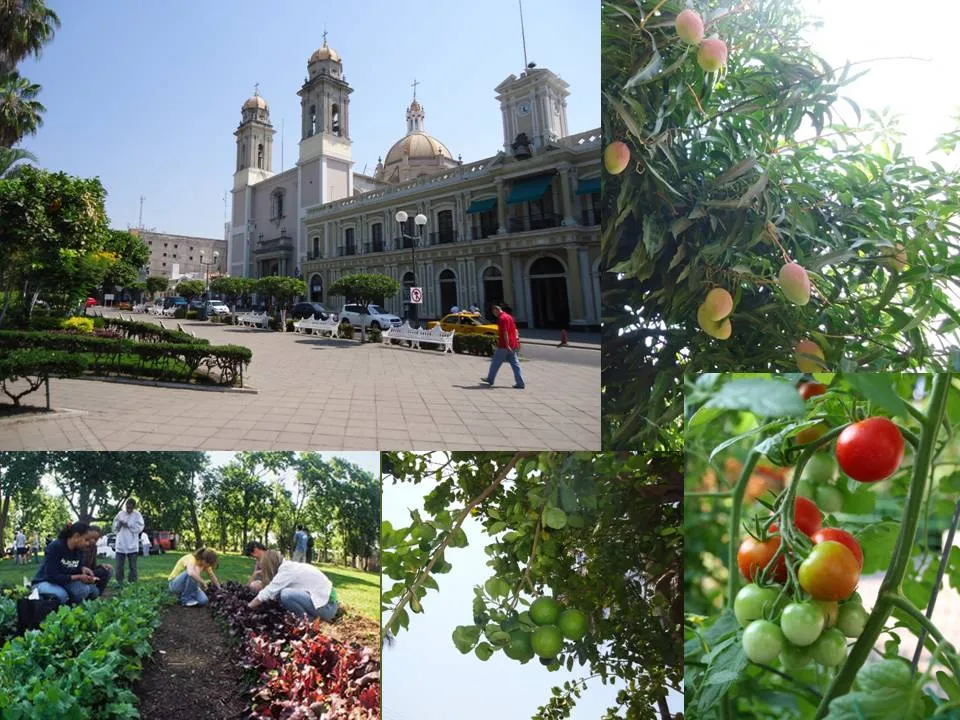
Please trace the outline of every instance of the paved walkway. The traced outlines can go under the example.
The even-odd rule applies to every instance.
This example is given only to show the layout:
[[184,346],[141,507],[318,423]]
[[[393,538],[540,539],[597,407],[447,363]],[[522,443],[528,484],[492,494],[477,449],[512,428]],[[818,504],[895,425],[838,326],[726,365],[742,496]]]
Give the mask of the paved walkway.
[[[563,356],[590,351],[567,348],[556,350],[557,361],[534,359],[522,363],[527,390],[514,390],[509,366],[503,366],[493,389],[479,384],[490,362],[485,358],[406,349],[189,321],[183,325],[215,344],[241,344],[254,352],[244,383],[260,391],[256,394],[164,388],[80,379],[51,381],[52,406],[77,412],[0,420],[0,450],[98,449],[242,450],[264,449],[321,450],[362,449],[598,450],[600,446],[600,355],[594,365],[563,362]],[[31,404],[43,405],[43,390],[28,397]]]

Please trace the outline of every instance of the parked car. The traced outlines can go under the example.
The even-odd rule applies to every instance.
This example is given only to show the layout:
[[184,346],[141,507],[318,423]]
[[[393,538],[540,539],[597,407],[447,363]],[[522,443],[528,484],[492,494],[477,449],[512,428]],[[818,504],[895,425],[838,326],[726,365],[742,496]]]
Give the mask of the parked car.
[[341,320],[347,320],[355,327],[369,327],[377,329],[387,329],[391,327],[399,327],[403,321],[397,316],[383,311],[379,306],[370,303],[365,310],[358,304],[345,304],[340,315]]
[[199,299],[195,299],[189,302],[189,309],[198,311],[202,310],[204,306],[206,301]]
[[97,299],[93,297],[88,297],[86,301],[86,307],[92,307],[97,305],[98,303]]
[[438,325],[445,331],[454,331],[459,334],[477,334],[498,337],[498,326],[490,322],[479,313],[465,312],[452,313],[445,316],[439,321],[432,321],[427,324],[428,330]]
[[205,302],[204,310],[206,315],[219,315],[230,314],[230,309],[224,302],[217,300],[212,301]]
[[326,308],[319,302],[299,302],[294,305],[291,312],[291,317],[295,320],[304,318],[313,317],[321,320],[325,320],[332,316],[336,319],[336,315]]
[[179,296],[171,296],[163,299],[163,306],[166,310],[174,306],[181,307],[185,309],[188,307],[188,303],[185,297]]

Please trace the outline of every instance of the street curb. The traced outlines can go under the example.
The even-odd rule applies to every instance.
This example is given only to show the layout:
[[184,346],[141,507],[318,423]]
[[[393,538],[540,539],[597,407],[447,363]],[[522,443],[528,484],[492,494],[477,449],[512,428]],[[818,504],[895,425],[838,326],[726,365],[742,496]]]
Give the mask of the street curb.
[[152,387],[159,387],[177,389],[201,391],[246,394],[258,394],[260,390],[250,387],[239,388],[222,386],[209,386],[194,384],[144,380],[129,378],[114,378],[81,376],[67,379],[104,382]]
[[[558,342],[550,340],[528,339],[521,338],[521,352],[522,350],[522,346],[526,344],[535,345],[555,347],[560,346]],[[597,344],[588,344],[584,343],[568,342],[564,347],[597,351],[601,350],[601,345]]]
[[23,424],[42,421],[67,419],[73,417],[78,417],[89,415],[91,411],[68,409],[69,408],[58,409],[54,408],[48,411],[44,408],[36,406],[37,412],[33,413],[0,418],[0,426]]

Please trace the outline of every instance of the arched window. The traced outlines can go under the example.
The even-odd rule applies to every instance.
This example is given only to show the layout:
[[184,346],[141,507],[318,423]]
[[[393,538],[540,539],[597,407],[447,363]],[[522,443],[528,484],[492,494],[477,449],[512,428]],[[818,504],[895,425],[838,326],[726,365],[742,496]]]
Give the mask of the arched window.
[[258,169],[263,169],[263,160],[264,162],[263,153],[263,145],[258,143],[257,165]]
[[492,317],[491,307],[494,305],[501,305],[504,301],[503,277],[500,268],[493,266],[489,266],[482,272],[482,282],[484,295],[482,311],[488,317]]
[[309,113],[310,119],[310,123],[308,131],[308,136],[311,136],[317,133],[316,112],[316,106],[311,104]]
[[531,266],[529,273],[532,276],[565,276],[565,270],[561,262],[553,257],[546,256],[537,259]]
[[439,275],[439,281],[440,299],[441,305],[440,310],[442,314],[450,312],[452,307],[458,306],[457,293],[457,283],[455,273],[449,269],[444,269]]
[[333,104],[331,111],[331,132],[336,135],[341,135],[340,115],[339,104]]
[[320,258],[320,237],[313,237],[313,258]]
[[278,220],[284,217],[284,198],[285,192],[281,189],[277,189],[272,195],[271,217]]

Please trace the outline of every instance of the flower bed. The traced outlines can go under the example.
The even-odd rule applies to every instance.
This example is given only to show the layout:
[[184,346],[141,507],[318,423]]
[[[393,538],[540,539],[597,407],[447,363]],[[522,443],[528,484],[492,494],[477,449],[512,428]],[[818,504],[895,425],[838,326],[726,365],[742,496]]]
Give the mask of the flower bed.
[[266,603],[255,609],[246,606],[255,594],[248,588],[232,582],[220,588],[211,588],[211,605],[215,614],[224,622],[229,632],[239,643],[240,662],[255,678],[249,690],[252,718],[322,718],[326,720],[378,720],[380,716],[380,663],[373,649],[354,643],[343,643],[324,634],[329,625],[318,620],[298,619],[275,602]]
[[23,637],[13,639],[0,650],[0,716],[7,718],[71,718],[94,717],[106,720],[137,717],[136,698],[129,686],[140,677],[143,659],[151,653],[150,639],[159,622],[159,607],[169,595],[159,584],[131,586],[110,599],[90,601],[74,607],[64,606],[44,620],[39,630],[28,631]]

